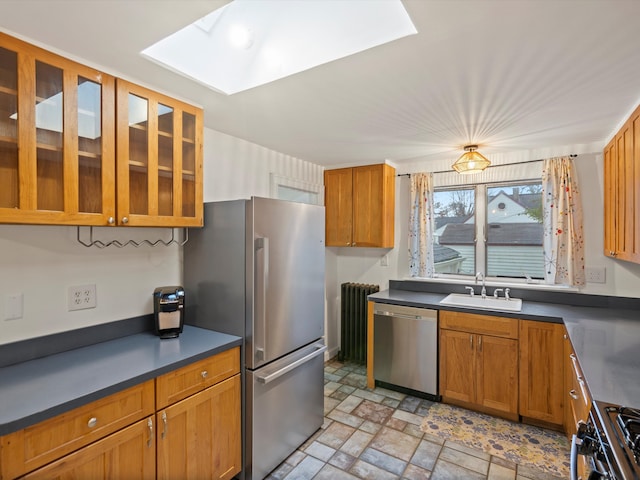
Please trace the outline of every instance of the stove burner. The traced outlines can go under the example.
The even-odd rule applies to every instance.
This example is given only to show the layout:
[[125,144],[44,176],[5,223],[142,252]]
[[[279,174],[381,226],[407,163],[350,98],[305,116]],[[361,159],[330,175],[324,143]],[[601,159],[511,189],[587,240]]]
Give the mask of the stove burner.
[[628,447],[630,448],[635,458],[635,463],[640,464],[640,410],[627,407],[620,407],[617,417],[617,422],[621,430]]

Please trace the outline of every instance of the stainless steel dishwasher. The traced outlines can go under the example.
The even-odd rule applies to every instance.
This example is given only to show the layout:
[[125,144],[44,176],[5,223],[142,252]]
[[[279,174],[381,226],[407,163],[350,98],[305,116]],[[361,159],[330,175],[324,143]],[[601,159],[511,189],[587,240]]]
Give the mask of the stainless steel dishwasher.
[[438,390],[438,311],[434,310],[387,304],[374,303],[374,379],[378,385],[433,399],[439,399]]

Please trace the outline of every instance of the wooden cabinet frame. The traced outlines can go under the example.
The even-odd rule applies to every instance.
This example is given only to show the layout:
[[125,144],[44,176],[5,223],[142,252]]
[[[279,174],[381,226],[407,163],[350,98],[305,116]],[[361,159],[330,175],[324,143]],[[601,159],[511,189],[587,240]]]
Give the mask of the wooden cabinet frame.
[[394,248],[395,191],[395,168],[385,164],[357,167],[324,171],[326,226],[326,246],[349,247],[365,247]]

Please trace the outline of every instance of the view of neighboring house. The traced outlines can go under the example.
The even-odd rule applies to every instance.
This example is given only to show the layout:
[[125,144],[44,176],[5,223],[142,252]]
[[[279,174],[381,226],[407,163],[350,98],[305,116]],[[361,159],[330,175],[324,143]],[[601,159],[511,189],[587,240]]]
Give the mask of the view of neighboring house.
[[[522,194],[515,187],[511,195],[502,190],[490,196],[487,211],[486,246],[487,276],[525,277],[525,274],[535,278],[544,278],[544,260],[542,243],[543,237],[543,226],[539,217],[535,212],[539,210],[541,193],[530,193]],[[477,269],[475,264],[476,234],[475,216],[471,214],[466,216],[437,217],[435,223],[435,268],[437,273],[457,273],[473,275]],[[484,234],[480,228],[479,235]]]

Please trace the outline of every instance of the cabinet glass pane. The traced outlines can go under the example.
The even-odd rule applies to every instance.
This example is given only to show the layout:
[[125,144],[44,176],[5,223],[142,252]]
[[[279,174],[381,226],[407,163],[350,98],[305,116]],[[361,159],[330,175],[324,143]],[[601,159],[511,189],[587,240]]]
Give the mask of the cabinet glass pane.
[[174,168],[173,147],[173,133],[174,129],[173,125],[174,113],[173,108],[158,103],[158,211],[159,215],[169,216],[173,215],[173,172]]
[[148,149],[148,100],[129,93],[129,182],[130,204],[130,213],[135,214],[148,214]]
[[63,149],[63,71],[59,68],[37,61],[36,66],[36,97],[35,101],[37,156],[37,209],[42,210],[49,210],[62,211],[64,207]]
[[18,174],[17,119],[17,54],[0,47],[0,183],[0,208],[15,208],[19,207]]
[[183,207],[182,215],[185,217],[195,217],[195,144],[196,120],[194,115],[184,112],[183,117],[182,159],[183,163],[182,188],[183,196],[182,203]]
[[78,186],[79,198],[79,212],[100,213],[102,209],[102,172],[101,105],[101,85],[79,76],[78,83],[78,122],[79,182]]

